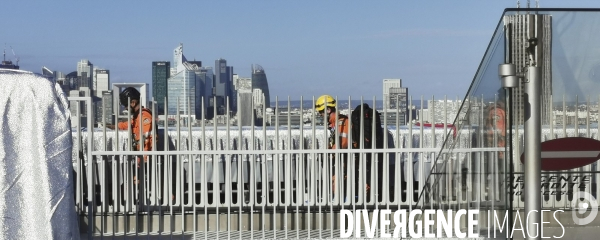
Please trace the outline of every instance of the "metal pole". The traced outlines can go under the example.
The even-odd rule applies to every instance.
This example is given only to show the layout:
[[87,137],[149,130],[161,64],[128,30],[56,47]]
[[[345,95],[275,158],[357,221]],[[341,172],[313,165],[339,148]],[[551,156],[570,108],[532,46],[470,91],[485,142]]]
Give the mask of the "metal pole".
[[540,229],[541,217],[541,186],[540,186],[541,172],[541,77],[540,67],[528,67],[527,80],[525,83],[525,124],[524,129],[525,146],[524,150],[525,158],[524,163],[525,191],[525,213],[527,218],[526,239],[541,239]]

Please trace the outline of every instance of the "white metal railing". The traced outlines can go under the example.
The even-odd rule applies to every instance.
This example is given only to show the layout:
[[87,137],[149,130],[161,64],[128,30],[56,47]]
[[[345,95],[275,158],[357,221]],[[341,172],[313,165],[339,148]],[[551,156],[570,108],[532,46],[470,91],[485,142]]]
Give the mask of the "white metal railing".
[[[442,128],[421,126],[386,126],[385,149],[351,149],[329,150],[325,147],[329,132],[322,126],[315,125],[294,127],[284,126],[261,127],[213,126],[160,128],[158,134],[162,147],[150,152],[131,151],[130,132],[91,128],[89,116],[87,129],[74,130],[74,168],[76,172],[76,200],[77,208],[90,235],[117,235],[188,234],[209,237],[215,232],[227,230],[238,235],[216,235],[228,237],[237,236],[243,239],[243,230],[256,230],[260,236],[285,237],[306,234],[313,237],[335,236],[332,229],[337,229],[338,214],[341,209],[410,209],[416,206],[423,189],[427,189],[424,203],[434,208],[463,205],[502,204],[506,199],[506,173],[499,170],[498,153],[506,150],[498,147],[483,147],[483,134],[477,126],[455,130],[444,124]],[[564,199],[544,198],[545,208],[569,208],[569,202]],[[599,178],[597,164],[576,170]],[[564,128],[563,135],[558,134],[553,136],[571,136],[582,130]],[[135,156],[148,155],[150,160],[137,166]],[[348,159],[349,169],[345,175],[341,167],[345,155]],[[515,197],[513,205],[517,208],[523,207],[522,200]],[[598,131],[587,127],[587,136],[595,137]],[[517,130],[515,144],[521,144],[522,132]],[[452,144],[455,148],[441,150],[444,143]],[[334,173],[338,178],[333,190],[331,177]],[[594,194],[598,194],[598,186],[588,188]],[[70,98],[88,104],[90,100]],[[432,171],[434,164],[443,171]],[[516,164],[515,173],[520,171],[520,164]],[[371,190],[366,191],[365,183],[369,184]],[[375,160],[367,162],[368,154]],[[344,181],[338,177],[347,175]]]

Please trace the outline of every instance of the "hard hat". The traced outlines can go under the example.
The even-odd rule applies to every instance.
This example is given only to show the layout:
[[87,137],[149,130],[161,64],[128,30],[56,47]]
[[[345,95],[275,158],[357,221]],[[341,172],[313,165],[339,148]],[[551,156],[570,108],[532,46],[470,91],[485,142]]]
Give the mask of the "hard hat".
[[140,93],[136,88],[132,87],[127,87],[119,94],[120,104],[123,106],[129,106],[128,99],[134,100],[132,99],[140,100]]
[[315,104],[315,109],[318,111],[324,111],[325,107],[331,107],[335,108],[336,106],[336,102],[334,98],[332,96],[328,95],[321,95],[317,100]]

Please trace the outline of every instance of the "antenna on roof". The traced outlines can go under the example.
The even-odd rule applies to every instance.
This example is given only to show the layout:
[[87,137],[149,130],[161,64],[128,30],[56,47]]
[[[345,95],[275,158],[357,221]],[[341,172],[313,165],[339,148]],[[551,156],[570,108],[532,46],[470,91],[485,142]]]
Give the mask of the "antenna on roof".
[[520,8],[520,0],[517,0],[517,8]]

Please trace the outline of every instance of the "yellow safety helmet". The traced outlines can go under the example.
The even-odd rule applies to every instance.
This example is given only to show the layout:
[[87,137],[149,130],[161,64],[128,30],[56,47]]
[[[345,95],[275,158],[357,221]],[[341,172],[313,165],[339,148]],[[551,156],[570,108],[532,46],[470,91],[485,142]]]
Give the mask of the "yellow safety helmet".
[[336,102],[334,98],[332,96],[328,95],[321,95],[317,100],[315,104],[315,109],[318,111],[324,111],[325,109],[325,107],[331,107],[335,108],[336,106]]

